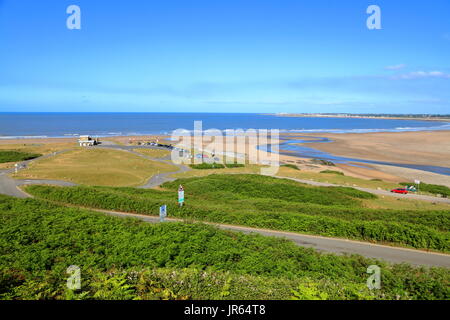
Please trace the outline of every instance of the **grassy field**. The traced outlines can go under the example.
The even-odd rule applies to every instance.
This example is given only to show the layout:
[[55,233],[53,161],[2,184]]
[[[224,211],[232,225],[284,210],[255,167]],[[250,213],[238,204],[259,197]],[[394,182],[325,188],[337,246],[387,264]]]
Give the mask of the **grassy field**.
[[79,148],[75,141],[73,142],[66,142],[44,143],[35,143],[13,144],[0,144],[0,151],[8,150],[12,150],[29,153],[36,153],[44,155],[63,150],[70,149]]
[[[450,270],[440,268],[416,268],[406,265],[388,265],[382,262],[357,256],[339,256],[318,253],[312,249],[303,248],[285,240],[220,230],[212,227],[199,224],[167,223],[151,225],[134,219],[121,219],[86,210],[62,207],[33,199],[17,199],[0,195],[0,299],[237,299],[449,299]],[[368,265],[374,264],[381,268],[381,290],[371,290],[366,287]],[[81,268],[81,290],[73,291],[67,288],[67,269],[71,264]]]
[[[210,175],[206,177],[181,179],[162,185],[163,190],[144,190],[131,188],[81,187],[67,188],[44,186],[27,186],[26,191],[40,198],[87,207],[157,215],[159,206],[167,203],[169,215],[186,219],[206,221],[322,235],[384,243],[449,252],[449,208],[430,210],[403,209],[399,210],[385,209],[371,209],[364,206],[369,201],[378,201],[377,196],[351,188],[337,187],[313,187],[289,180],[257,175]],[[180,209],[177,205],[176,191],[180,183],[185,187],[186,205]]]
[[401,185],[389,182],[369,180],[352,177],[339,174],[331,173],[320,173],[315,172],[301,171],[286,167],[281,167],[277,175],[283,177],[289,177],[307,180],[313,180],[319,182],[323,182],[342,185],[349,186],[355,186],[375,189],[380,188],[384,190],[391,190]]
[[[349,187],[356,185],[362,187],[375,189],[380,188],[386,190],[390,190],[398,185],[382,181],[374,181],[338,175],[324,173],[304,172],[289,167],[281,166],[277,177],[289,177],[300,179],[339,184],[340,183]],[[410,199],[402,199],[402,196],[398,197],[380,196],[379,198],[361,201],[364,207],[378,209],[412,209],[435,210],[450,210],[450,205],[441,203],[436,203]],[[243,168],[235,168],[213,169],[204,170],[202,169],[195,169],[185,172],[171,175],[172,178],[178,178],[205,177],[214,174],[259,174],[262,167],[257,165],[247,165]]]
[[84,149],[79,148],[56,156],[34,162],[26,169],[13,176],[14,178],[27,179],[49,179],[69,181],[80,184],[106,186],[136,186],[144,184],[151,176],[158,173],[165,172],[176,171],[178,167],[165,163],[151,161],[130,153],[124,151],[105,149]]
[[137,149],[133,149],[133,151],[149,156],[153,158],[163,158],[170,155],[172,151],[168,150],[158,149],[151,149],[135,148]]
[[[37,154],[44,155],[63,150],[76,148],[76,144],[64,142],[65,143],[32,143],[16,144],[12,144],[6,143],[0,144],[0,152],[13,151],[30,154]],[[17,160],[13,160],[10,162],[0,162],[0,169],[13,168]]]

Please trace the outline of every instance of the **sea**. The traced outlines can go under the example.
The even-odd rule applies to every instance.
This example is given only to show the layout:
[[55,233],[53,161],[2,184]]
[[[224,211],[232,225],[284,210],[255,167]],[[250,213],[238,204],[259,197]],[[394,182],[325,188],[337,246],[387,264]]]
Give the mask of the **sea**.
[[322,132],[345,133],[384,132],[419,131],[426,130],[450,130],[450,123],[433,121],[382,119],[345,118],[289,117],[259,114],[235,113],[0,113],[0,139],[67,137],[83,135],[88,135],[100,137],[138,135],[170,135],[172,131],[177,129],[194,130],[194,121],[202,121],[203,130],[212,129],[224,130],[229,129],[279,129],[281,133],[285,132],[294,133],[307,133]]

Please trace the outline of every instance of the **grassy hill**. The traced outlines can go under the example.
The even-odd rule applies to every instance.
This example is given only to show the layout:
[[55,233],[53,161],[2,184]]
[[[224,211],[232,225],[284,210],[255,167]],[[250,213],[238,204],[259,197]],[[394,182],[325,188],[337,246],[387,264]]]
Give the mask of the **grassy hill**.
[[[0,195],[0,298],[5,299],[287,299],[291,298],[312,299],[448,299],[450,271],[439,268],[416,268],[406,265],[391,265],[358,256],[339,256],[318,253],[311,249],[299,247],[285,240],[220,230],[200,224],[167,223],[152,225],[133,219],[121,219],[86,210],[62,207],[39,200],[29,199],[23,200]],[[382,286],[381,290],[369,291],[366,286],[367,266],[378,264],[382,270]],[[65,284],[69,275],[65,272],[71,264],[81,267],[82,290],[78,291],[69,290]]]
[[[376,242],[397,244],[416,248],[431,249],[445,252],[449,251],[449,210],[408,210],[370,209],[363,206],[363,202],[376,196],[352,188],[336,187],[315,187],[302,184],[289,180],[256,175],[211,175],[206,177],[181,179],[162,185],[163,190],[147,190],[131,188],[91,187],[75,187],[67,188],[47,186],[27,186],[26,191],[42,199],[88,207],[154,215],[158,215],[159,206],[167,203],[169,216],[178,217],[190,220],[198,220],[263,228],[338,237]],[[179,184],[184,185],[186,202],[182,209],[177,206],[177,189]]]
[[50,158],[34,162],[30,165],[28,169],[21,171],[13,177],[23,179],[47,179],[62,180],[80,184],[91,185],[128,186],[135,186],[143,184],[154,174],[165,172],[176,171],[177,167],[167,163],[149,160],[128,152],[108,149],[93,149],[79,148]]

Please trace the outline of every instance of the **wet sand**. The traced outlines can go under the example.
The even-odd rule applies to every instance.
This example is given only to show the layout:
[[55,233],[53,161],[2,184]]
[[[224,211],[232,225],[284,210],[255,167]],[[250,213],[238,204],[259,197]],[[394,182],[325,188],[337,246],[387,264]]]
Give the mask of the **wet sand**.
[[[326,143],[309,143],[305,146],[339,156],[379,161],[450,167],[450,131],[423,131],[421,132],[400,132],[396,133],[388,132],[352,134],[311,133],[300,135],[305,136],[330,138],[333,142]],[[352,166],[348,164],[337,164],[336,169],[350,176],[366,179],[380,179],[393,182],[420,179],[424,182],[440,184],[450,186],[450,177],[418,170],[385,165],[363,164],[364,168]],[[117,137],[100,138],[101,141],[113,141],[117,143],[126,145],[132,142],[142,141],[142,142],[159,140],[159,142],[176,145],[177,142],[166,140],[169,136],[119,136]],[[325,166],[311,163],[311,159],[285,155],[279,155],[280,162],[297,164],[303,170],[318,172],[325,169],[330,169]],[[77,147],[77,138],[52,138],[50,139],[26,139],[0,140],[0,145],[11,144],[39,144],[73,142]],[[246,152],[257,146],[246,143],[245,148]],[[243,150],[241,144],[238,150]]]
[[353,134],[319,134],[313,135],[331,139],[334,142],[324,143],[308,143],[307,146],[339,156],[371,160],[401,163],[450,167],[450,131],[424,131],[422,132],[386,132]]
[[[323,143],[309,143],[304,145],[334,155],[339,156],[369,160],[373,160],[396,163],[450,167],[450,131],[422,131],[420,132],[391,132],[339,134],[324,133],[310,134],[302,134],[302,136],[312,136],[328,138],[333,142]],[[373,169],[371,170],[343,165],[337,165],[350,175],[371,178],[378,178],[389,181],[395,181],[396,179],[409,180],[420,179],[425,182],[431,183],[442,184],[450,186],[450,176],[436,174],[419,170],[384,165],[366,164],[362,164],[366,167]]]

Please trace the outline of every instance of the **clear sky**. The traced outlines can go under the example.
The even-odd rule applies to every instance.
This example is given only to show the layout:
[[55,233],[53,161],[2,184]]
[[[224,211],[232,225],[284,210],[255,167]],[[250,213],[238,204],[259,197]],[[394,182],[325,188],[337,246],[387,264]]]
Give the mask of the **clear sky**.
[[[372,113],[450,113],[450,0],[335,1],[327,0],[130,0],[122,1],[100,0],[0,0],[0,111],[112,111],[175,112],[337,112]],[[69,30],[66,26],[66,8],[73,3],[81,8],[81,30]],[[381,8],[381,30],[368,30],[366,8],[373,3]]]

